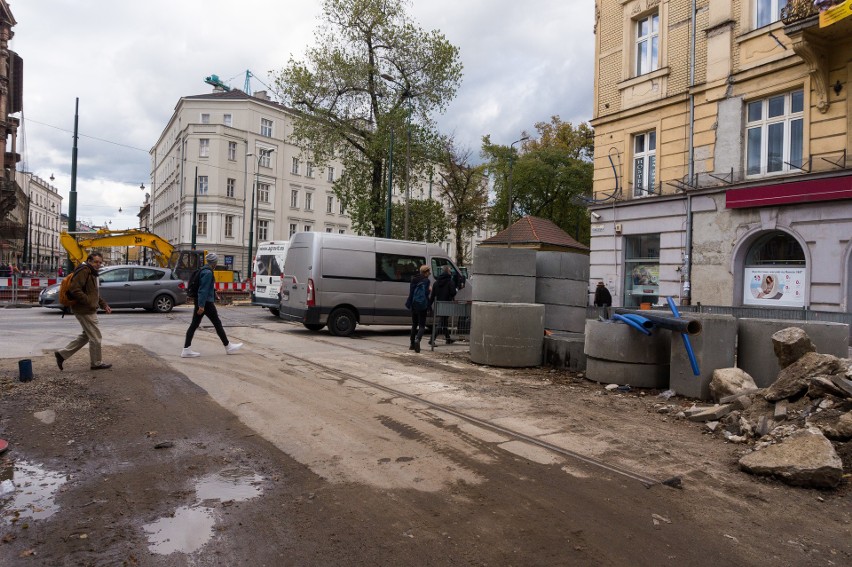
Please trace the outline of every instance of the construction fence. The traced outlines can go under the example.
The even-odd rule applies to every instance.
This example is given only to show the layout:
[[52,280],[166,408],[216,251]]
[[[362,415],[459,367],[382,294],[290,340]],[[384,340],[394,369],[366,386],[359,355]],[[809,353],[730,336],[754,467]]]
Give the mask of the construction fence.
[[471,311],[472,301],[435,301],[433,309],[433,315],[430,345],[432,350],[439,346],[453,343],[457,341],[469,341],[470,333]]

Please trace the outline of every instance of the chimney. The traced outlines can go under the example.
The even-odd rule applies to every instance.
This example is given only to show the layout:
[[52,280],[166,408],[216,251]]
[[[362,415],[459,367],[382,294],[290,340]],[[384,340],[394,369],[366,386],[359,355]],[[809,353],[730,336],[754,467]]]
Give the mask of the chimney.
[[255,91],[253,96],[256,98],[263,100],[270,100],[270,98],[265,90],[261,90],[259,91]]

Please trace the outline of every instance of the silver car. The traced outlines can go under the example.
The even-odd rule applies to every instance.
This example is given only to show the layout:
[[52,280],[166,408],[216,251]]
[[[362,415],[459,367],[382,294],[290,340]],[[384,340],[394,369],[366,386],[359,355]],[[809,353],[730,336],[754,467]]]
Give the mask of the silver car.
[[[127,266],[109,266],[101,269],[99,274],[100,284],[100,296],[113,308],[141,308],[162,313],[169,313],[175,306],[187,303],[186,283],[174,275],[170,269],[150,266]],[[42,290],[39,296],[39,304],[44,307],[53,308],[62,308],[57,299],[60,285],[58,283]]]

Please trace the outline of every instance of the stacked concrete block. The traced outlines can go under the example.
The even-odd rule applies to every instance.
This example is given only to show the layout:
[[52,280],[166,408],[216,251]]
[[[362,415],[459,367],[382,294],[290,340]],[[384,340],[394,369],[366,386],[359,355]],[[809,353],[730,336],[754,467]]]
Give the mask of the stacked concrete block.
[[470,342],[470,356],[473,363],[504,367],[528,367],[541,365],[542,359],[544,332],[544,306],[532,304],[477,302],[472,304]]
[[669,376],[671,352],[671,332],[657,328],[651,335],[646,335],[625,324],[609,321],[587,320],[585,330],[586,375],[591,380],[602,383],[627,384],[633,387],[650,388],[668,388]]
[[576,333],[555,331],[544,337],[544,363],[554,368],[576,371],[586,371],[586,356],[584,352],[585,338],[583,333]]
[[679,333],[671,332],[671,348],[669,388],[675,391],[679,395],[706,400],[711,398],[709,386],[714,370],[724,368],[731,368],[735,366],[735,361],[737,334],[737,319],[730,315],[722,315],[698,313],[684,314],[685,318],[700,320],[702,324],[702,333],[688,336],[700,371],[699,377],[694,375],[683,341]]
[[585,314],[588,301],[589,256],[581,254],[558,252],[541,251],[536,253],[536,277],[535,302],[545,304],[545,328],[552,330],[583,333],[585,326]]
[[518,248],[499,248],[477,247],[474,251],[473,273],[471,280],[473,288],[473,300],[482,302],[535,303],[536,273],[536,254],[534,250]]
[[842,358],[848,358],[849,325],[843,323],[742,318],[738,322],[737,367],[751,375],[758,387],[764,388],[774,383],[781,369],[775,355],[771,337],[777,331],[790,327],[802,328],[810,338],[819,353],[832,355]]

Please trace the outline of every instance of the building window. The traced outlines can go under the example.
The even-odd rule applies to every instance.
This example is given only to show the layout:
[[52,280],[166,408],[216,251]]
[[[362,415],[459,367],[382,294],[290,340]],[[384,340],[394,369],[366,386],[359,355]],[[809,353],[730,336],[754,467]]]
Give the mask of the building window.
[[779,20],[781,15],[781,10],[787,5],[787,0],[757,0],[755,9],[756,25],[757,28],[765,26]]
[[231,161],[236,161],[236,158],[237,146],[236,142],[228,142],[228,159]]
[[197,216],[196,230],[197,230],[196,234],[199,236],[207,236],[207,213],[198,213]]
[[224,232],[226,238],[233,238],[233,225],[234,215],[225,215]]
[[209,157],[210,141],[209,139],[199,139],[199,157]]
[[636,38],[636,76],[648,73],[657,69],[659,65],[658,59],[659,43],[659,15],[655,13],[647,17],[636,22],[637,35]]
[[804,308],[807,285],[806,259],[802,247],[791,235],[776,230],[766,234],[757,239],[749,249],[745,262],[743,277],[743,305],[779,306]]
[[330,214],[334,213],[333,212],[333,205],[334,197],[330,195],[328,196],[327,197],[327,203],[326,212]]
[[210,114],[208,113],[202,113],[200,116],[202,125],[203,124],[209,124],[210,122]]
[[305,201],[305,210],[307,211],[311,211],[313,210],[313,206],[312,201],[313,194],[309,192],[306,192]]
[[645,133],[634,135],[634,155],[633,182],[634,186],[633,197],[647,196],[653,193],[656,181],[655,171],[656,159],[656,131],[650,131]]
[[339,234],[345,234],[345,229],[339,229]]
[[297,190],[291,190],[290,207],[293,208],[298,208],[298,197],[299,191]]
[[271,156],[272,152],[267,149],[259,149],[259,162],[260,166],[267,167],[267,168],[271,167]]
[[306,177],[313,178],[314,176],[314,166],[313,162],[308,161],[306,165]]
[[803,113],[804,97],[802,89],[789,93],[778,95],[762,100],[747,103],[747,138],[746,175],[753,176],[784,172],[801,167],[803,158]]
[[258,232],[257,239],[258,242],[270,240],[268,237],[269,231],[269,220],[259,220],[258,223]]
[[312,225],[308,224],[307,224],[305,225],[304,226],[304,232],[310,232],[312,229]]
[[207,195],[209,189],[208,180],[208,176],[204,175],[205,176],[198,176],[198,195]]
[[325,233],[332,233],[333,231],[333,227],[326,227]]
[[645,303],[653,304],[658,302],[659,288],[660,234],[628,236],[624,237],[625,263],[624,300],[623,305],[627,307],[638,307]]
[[272,120],[263,118],[261,120],[260,135],[268,137],[272,137],[273,133],[273,124]]
[[257,187],[258,191],[258,203],[270,203],[270,184],[266,183],[258,183]]
[[233,178],[227,178],[226,187],[226,196],[231,198],[235,197],[235,190],[236,180]]
[[232,115],[230,114],[224,114],[223,117],[223,121],[224,125],[230,127],[233,125],[232,122]]
[[327,181],[330,182],[334,182],[334,167],[330,166],[327,169]]
[[342,200],[339,200],[339,214],[343,215],[345,210],[344,204]]
[[289,237],[292,238],[293,236],[297,231],[297,224],[293,223],[289,223]]
[[294,157],[293,159],[292,157],[292,164],[291,173],[295,175],[299,175],[299,162],[298,158]]

